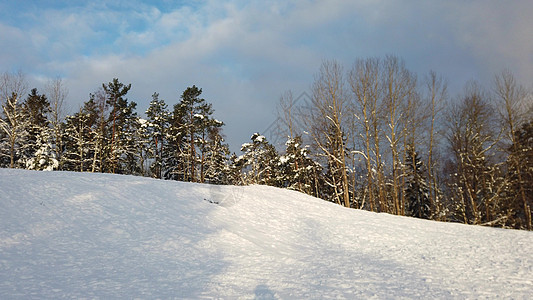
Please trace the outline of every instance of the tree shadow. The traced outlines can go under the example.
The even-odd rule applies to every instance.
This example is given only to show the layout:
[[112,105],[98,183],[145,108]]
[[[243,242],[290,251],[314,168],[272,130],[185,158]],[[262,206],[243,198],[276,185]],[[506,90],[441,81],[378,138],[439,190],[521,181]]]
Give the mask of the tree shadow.
[[254,299],[259,300],[277,299],[276,295],[275,297],[275,292],[271,290],[268,286],[264,284],[259,284],[254,290],[254,295],[255,295]]

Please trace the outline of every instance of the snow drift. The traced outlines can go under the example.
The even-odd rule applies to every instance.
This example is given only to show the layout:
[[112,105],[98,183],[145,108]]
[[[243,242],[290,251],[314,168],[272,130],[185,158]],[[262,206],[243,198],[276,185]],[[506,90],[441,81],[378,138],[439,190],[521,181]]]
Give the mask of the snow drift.
[[435,222],[348,209],[291,191],[262,186],[214,186],[117,175],[61,172],[42,172],[0,169],[0,298],[261,298],[265,299],[314,298],[529,298],[533,292],[533,234],[528,232]]

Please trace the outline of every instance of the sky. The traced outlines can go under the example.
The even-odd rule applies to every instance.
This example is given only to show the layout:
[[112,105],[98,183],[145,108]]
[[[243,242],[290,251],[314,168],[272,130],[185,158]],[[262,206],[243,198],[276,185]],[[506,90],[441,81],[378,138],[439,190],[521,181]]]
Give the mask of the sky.
[[473,79],[488,87],[496,73],[508,68],[525,87],[533,87],[533,19],[529,16],[533,9],[533,1],[460,0],[410,1],[383,0],[323,1],[306,0],[288,1],[278,0],[264,1],[217,0],[210,1],[178,0],[144,1],[133,0],[121,1],[51,1],[0,1],[0,73],[22,71],[32,86],[42,90],[48,79],[60,77],[69,91],[66,108],[73,113],[103,84],[116,78],[132,86],[127,99],[137,102],[140,115],[146,110],[154,92],[158,92],[170,108],[179,101],[179,95],[192,84],[202,88],[204,98],[214,106],[214,117],[225,123],[224,132],[233,151],[238,151],[242,143],[248,142],[253,132],[259,132],[269,137],[280,96],[289,89],[296,96],[309,91],[314,77],[323,61],[335,59],[348,70],[356,59],[394,55],[403,59],[407,67],[421,78],[432,69],[447,80],[451,97],[460,92],[466,82]]

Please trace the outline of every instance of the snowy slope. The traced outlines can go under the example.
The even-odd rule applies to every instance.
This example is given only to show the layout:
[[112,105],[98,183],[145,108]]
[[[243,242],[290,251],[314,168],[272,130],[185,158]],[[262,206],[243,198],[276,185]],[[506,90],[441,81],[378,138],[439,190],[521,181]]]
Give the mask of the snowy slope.
[[435,222],[348,209],[294,192],[261,186],[240,187],[203,185],[116,175],[60,172],[39,172],[0,169],[0,298],[179,298],[307,299],[312,298],[441,298],[452,299],[475,298],[504,298],[525,299],[533,295],[533,233]]

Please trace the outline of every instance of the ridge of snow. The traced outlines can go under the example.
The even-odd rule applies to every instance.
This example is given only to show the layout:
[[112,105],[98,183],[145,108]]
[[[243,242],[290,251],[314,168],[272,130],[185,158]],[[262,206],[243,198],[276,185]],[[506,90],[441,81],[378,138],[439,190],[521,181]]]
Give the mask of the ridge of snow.
[[429,221],[349,209],[292,191],[263,186],[216,186],[118,175],[65,172],[46,172],[0,169],[0,298],[258,298],[262,299],[313,298],[456,298],[504,298],[527,299],[533,292],[533,232],[508,230]]

